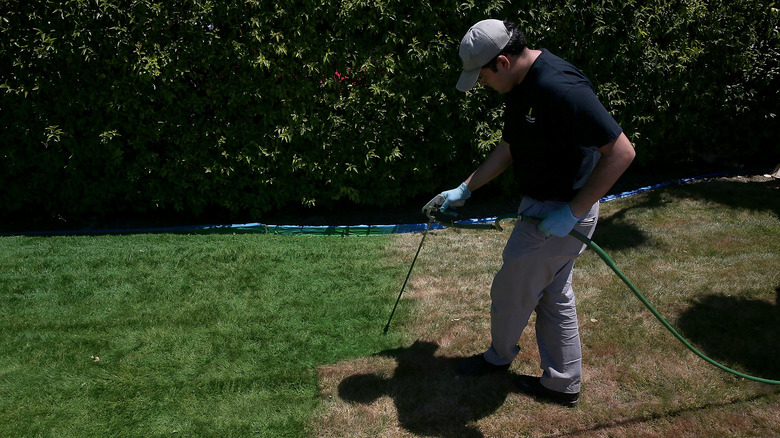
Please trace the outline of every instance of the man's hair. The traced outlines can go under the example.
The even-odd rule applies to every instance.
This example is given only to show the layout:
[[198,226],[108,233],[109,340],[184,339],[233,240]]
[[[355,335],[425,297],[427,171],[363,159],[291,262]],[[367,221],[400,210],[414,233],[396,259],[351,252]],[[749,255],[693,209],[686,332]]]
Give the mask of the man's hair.
[[497,71],[497,57],[503,55],[519,55],[523,53],[527,47],[527,41],[523,32],[517,28],[515,24],[509,21],[503,21],[503,23],[510,35],[510,39],[502,51],[488,63],[483,66],[483,68],[490,68],[493,72]]

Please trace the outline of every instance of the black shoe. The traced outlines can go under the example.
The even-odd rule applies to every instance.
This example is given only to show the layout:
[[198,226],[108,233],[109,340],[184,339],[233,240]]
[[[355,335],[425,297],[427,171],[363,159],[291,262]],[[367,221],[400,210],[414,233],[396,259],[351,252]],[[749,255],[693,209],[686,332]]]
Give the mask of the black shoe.
[[460,374],[478,376],[495,373],[507,372],[511,364],[501,365],[495,365],[486,361],[483,354],[478,354],[465,359],[464,359],[457,364],[456,371]]
[[572,408],[576,407],[579,401],[579,392],[571,394],[551,390],[541,385],[540,381],[540,377],[522,375],[517,378],[518,387],[521,391],[537,399],[554,403],[567,407]]

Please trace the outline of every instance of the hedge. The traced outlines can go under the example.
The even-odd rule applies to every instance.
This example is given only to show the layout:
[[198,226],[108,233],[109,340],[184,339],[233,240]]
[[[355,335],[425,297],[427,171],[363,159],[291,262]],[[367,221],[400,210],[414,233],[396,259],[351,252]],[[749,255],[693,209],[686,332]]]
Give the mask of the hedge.
[[[433,3],[390,0],[325,2],[307,0],[272,2],[262,1],[42,0],[35,2],[5,1],[0,4],[0,151],[1,219],[29,216],[98,219],[111,215],[171,211],[196,216],[211,208],[257,217],[290,206],[331,206],[341,203],[371,207],[403,204],[408,199],[446,189],[465,178],[500,139],[501,99],[485,89],[464,95],[453,88],[461,69],[456,47],[470,24],[488,17],[514,20],[525,30],[533,47],[545,47],[576,64],[592,78],[603,101],[636,145],[641,166],[695,160],[704,155],[735,164],[778,159],[777,126],[780,68],[780,33],[775,5],[759,1],[567,1],[555,2],[446,0]],[[513,191],[507,177],[496,184]]]

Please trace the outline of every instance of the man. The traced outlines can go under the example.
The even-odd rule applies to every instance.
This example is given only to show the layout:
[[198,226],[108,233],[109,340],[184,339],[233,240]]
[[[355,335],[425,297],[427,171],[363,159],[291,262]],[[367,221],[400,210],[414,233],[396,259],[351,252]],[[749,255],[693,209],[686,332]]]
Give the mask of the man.
[[491,346],[483,353],[464,360],[458,366],[459,373],[473,375],[506,371],[519,351],[517,343],[532,313],[537,312],[536,331],[542,377],[520,376],[517,381],[521,390],[535,397],[572,407],[578,404],[581,379],[581,351],[574,295],[571,286],[573,263],[586,247],[568,234],[573,228],[590,237],[595,229],[598,215],[598,203],[634,159],[634,148],[622,130],[597,99],[592,84],[582,72],[546,50],[529,50],[523,33],[512,23],[495,20],[483,20],[471,27],[461,42],[459,54],[465,66],[456,88],[467,92],[478,82],[505,96],[505,108],[502,140],[483,163],[457,188],[441,193],[443,210],[468,198],[472,192],[495,178],[512,164],[523,196],[518,212],[524,216],[544,218],[538,226],[522,221],[516,225],[503,252],[503,263],[491,286]]

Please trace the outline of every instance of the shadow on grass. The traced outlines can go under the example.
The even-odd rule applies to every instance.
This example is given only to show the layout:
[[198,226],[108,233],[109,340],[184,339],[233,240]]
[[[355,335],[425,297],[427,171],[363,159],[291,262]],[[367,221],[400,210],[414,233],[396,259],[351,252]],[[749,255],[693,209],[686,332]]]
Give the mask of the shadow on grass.
[[669,192],[678,197],[706,200],[735,208],[756,211],[770,211],[780,217],[780,179],[761,181],[745,181],[730,179],[712,180],[702,184],[686,184],[669,187]]
[[593,238],[593,241],[597,243],[601,248],[607,251],[615,251],[629,249],[642,246],[648,241],[648,235],[637,226],[630,223],[626,218],[627,214],[632,210],[643,209],[651,209],[660,207],[669,202],[664,200],[662,196],[656,192],[648,195],[643,202],[637,203],[631,206],[615,212],[607,216],[600,216]]
[[621,211],[607,218],[600,218],[593,236],[593,241],[606,251],[615,251],[628,249],[642,246],[648,239],[645,233],[639,228],[621,220],[626,211]]
[[694,343],[700,351],[724,365],[737,364],[750,375],[773,380],[780,380],[780,286],[775,290],[778,296],[774,305],[765,301],[735,297],[711,295],[696,301],[690,309],[681,314],[677,323],[682,335]]
[[653,191],[647,194],[643,201],[605,217],[600,218],[593,239],[599,246],[608,251],[615,251],[639,247],[646,243],[649,238],[643,231],[626,220],[626,215],[632,210],[651,210],[673,202],[667,195],[677,198],[683,198],[703,200],[725,205],[738,209],[757,211],[770,211],[780,217],[780,180],[755,181],[725,180],[714,180],[703,183],[675,185]]
[[389,396],[394,400],[400,425],[408,431],[421,436],[478,438],[484,435],[470,423],[493,414],[505,401],[508,394],[512,392],[514,374],[508,373],[473,378],[457,376],[454,370],[456,362],[462,358],[438,357],[434,355],[439,346],[435,343],[418,341],[409,347],[384,351],[376,355],[394,358],[398,364],[392,377],[385,378],[372,374],[359,374],[347,377],[338,385],[339,396],[346,401],[368,404],[383,396]]

